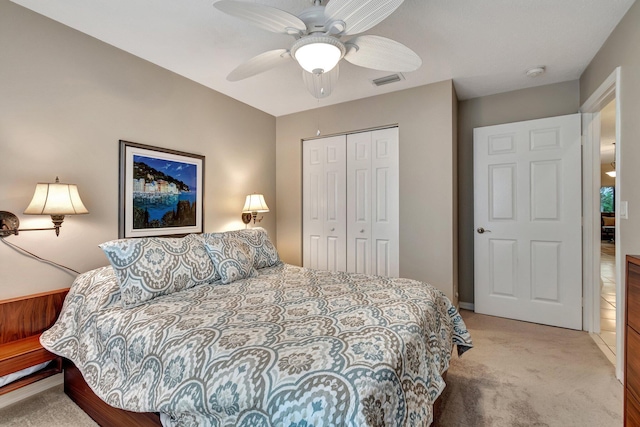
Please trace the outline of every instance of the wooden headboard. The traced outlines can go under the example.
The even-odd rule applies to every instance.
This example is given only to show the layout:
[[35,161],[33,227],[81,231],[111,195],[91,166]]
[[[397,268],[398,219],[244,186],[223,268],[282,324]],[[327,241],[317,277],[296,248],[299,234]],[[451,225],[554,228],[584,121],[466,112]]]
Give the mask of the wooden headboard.
[[70,288],[56,290],[25,296],[0,301],[0,341],[0,345],[39,334],[53,325],[57,318],[61,310],[65,298]]

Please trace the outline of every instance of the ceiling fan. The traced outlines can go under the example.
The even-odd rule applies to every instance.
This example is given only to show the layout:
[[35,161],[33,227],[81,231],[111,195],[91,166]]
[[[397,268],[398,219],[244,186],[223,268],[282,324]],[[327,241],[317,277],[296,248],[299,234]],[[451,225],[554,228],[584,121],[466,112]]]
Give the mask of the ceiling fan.
[[295,42],[287,49],[278,49],[265,52],[238,66],[226,77],[230,81],[238,81],[258,74],[294,60],[302,67],[304,84],[314,97],[319,99],[330,95],[337,82],[339,71],[338,63],[343,58],[355,65],[371,69],[394,72],[409,72],[417,70],[422,64],[421,58],[407,46],[390,39],[373,35],[357,35],[346,40],[340,40],[346,36],[351,36],[368,30],[387,18],[402,4],[404,0],[330,0],[326,5],[322,5],[323,0],[311,0],[312,6],[305,9],[297,16],[290,13],[267,5],[230,0],[221,0],[213,4],[217,9],[232,16],[243,19],[264,30],[294,36]]

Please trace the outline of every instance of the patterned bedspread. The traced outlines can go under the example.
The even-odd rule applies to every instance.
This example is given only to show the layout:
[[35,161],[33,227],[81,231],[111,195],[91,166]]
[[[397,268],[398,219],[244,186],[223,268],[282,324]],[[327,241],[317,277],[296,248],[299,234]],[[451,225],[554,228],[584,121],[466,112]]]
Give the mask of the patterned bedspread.
[[83,274],[73,283],[58,321],[40,340],[46,349],[74,361],[95,393],[112,406],[138,412],[160,412],[165,426],[271,426],[299,427],[344,426],[428,426],[432,419],[432,405],[445,386],[441,374],[448,368],[453,344],[457,344],[459,354],[471,347],[471,340],[461,317],[445,296],[430,285],[410,280],[311,270],[284,264],[259,270],[259,276],[227,284],[202,285],[157,298],[135,308],[122,309],[118,284],[111,267],[104,267]]

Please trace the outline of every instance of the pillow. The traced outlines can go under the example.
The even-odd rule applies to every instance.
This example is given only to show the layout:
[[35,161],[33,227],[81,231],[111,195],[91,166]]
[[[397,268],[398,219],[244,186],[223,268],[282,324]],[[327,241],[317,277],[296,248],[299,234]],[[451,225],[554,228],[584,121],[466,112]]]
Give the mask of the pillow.
[[281,263],[277,250],[270,240],[266,231],[264,228],[255,228],[251,229],[244,229],[228,232],[229,234],[236,235],[254,249],[254,268],[259,269],[277,265]]
[[164,238],[156,237],[132,239],[124,239],[107,242],[99,245],[109,260],[117,276],[121,292],[123,307],[128,308],[134,307],[161,295],[165,295],[205,283],[212,283],[220,278],[205,249],[202,236],[193,234],[182,238]]
[[238,280],[258,275],[253,266],[254,260],[254,251],[246,242],[238,237],[228,233],[211,233],[204,236],[205,247],[224,285]]

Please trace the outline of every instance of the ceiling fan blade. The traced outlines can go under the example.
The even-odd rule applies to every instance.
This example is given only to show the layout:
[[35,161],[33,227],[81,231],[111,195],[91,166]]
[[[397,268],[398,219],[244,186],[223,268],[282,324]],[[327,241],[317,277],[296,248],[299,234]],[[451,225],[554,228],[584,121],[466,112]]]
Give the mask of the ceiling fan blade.
[[336,65],[332,70],[326,73],[316,74],[307,72],[303,70],[303,80],[307,89],[315,98],[320,99],[324,98],[330,95],[335,87],[336,87],[339,75],[339,65]]
[[409,72],[417,70],[422,64],[422,60],[414,51],[402,44],[393,40],[379,36],[369,35],[363,35],[352,38],[345,43],[347,49],[347,53],[344,58],[352,64],[377,70],[395,72]]
[[325,16],[330,21],[343,21],[346,25],[343,35],[350,35],[363,32],[375,26],[390,15],[402,4],[404,0],[330,0],[325,9]]
[[238,81],[253,76],[281,65],[289,61],[291,57],[287,49],[278,49],[276,50],[268,51],[254,57],[236,68],[227,76],[227,80],[232,81]]
[[249,3],[231,0],[222,0],[214,3],[214,6],[223,12],[235,17],[241,18],[262,29],[277,33],[290,34],[299,34],[306,31],[306,26],[304,22],[294,15],[276,8],[257,3]]

